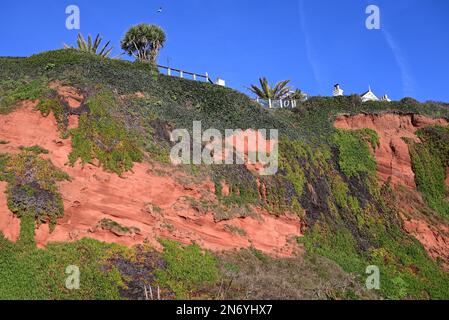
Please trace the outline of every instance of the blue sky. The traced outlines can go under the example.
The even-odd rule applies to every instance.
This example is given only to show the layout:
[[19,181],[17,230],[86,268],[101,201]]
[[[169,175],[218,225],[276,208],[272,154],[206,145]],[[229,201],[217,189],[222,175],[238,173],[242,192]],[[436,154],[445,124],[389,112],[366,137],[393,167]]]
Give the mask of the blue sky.
[[[199,73],[208,72],[213,78],[220,77],[226,80],[229,86],[248,93],[244,87],[256,82],[260,76],[267,76],[271,82],[290,79],[293,85],[312,95],[330,95],[332,87],[337,82],[341,84],[346,94],[364,92],[370,84],[377,96],[387,92],[392,99],[399,99],[405,96],[412,96],[422,101],[429,100],[449,101],[449,1],[445,0],[266,0],[144,0],[113,1],[101,0],[71,0],[5,1],[0,4],[0,56],[25,56],[47,50],[61,48],[63,43],[74,43],[78,31],[65,29],[65,8],[72,4],[78,5],[81,11],[81,32],[94,34],[101,33],[105,39],[112,40],[118,55],[120,39],[129,26],[142,22],[159,24],[166,30],[168,41],[159,58],[159,63],[166,64],[169,58],[171,66]],[[365,28],[366,8],[371,3],[381,8],[381,30],[369,30]],[[155,12],[161,5],[164,9],[160,15]]]

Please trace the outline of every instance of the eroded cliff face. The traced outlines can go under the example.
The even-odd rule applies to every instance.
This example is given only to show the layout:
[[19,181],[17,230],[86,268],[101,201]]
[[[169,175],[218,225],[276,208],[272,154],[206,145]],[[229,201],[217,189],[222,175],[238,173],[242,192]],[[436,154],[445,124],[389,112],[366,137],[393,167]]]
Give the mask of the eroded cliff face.
[[[403,218],[403,227],[405,231],[421,242],[431,257],[435,259],[440,258],[448,269],[449,267],[449,228],[446,224],[439,221],[431,221],[430,217],[420,214],[418,206],[425,207],[420,194],[416,191],[415,176],[413,170],[408,145],[402,138],[409,138],[419,142],[419,138],[415,134],[417,130],[432,125],[449,125],[448,121],[444,119],[432,119],[419,115],[412,114],[404,115],[390,113],[377,115],[367,114],[361,114],[353,116],[338,116],[334,124],[336,128],[349,130],[369,128],[377,132],[379,137],[380,145],[374,152],[377,164],[378,177],[385,183],[390,177],[392,185],[399,188],[404,187],[408,188],[407,194],[412,198],[408,199],[399,199],[399,206],[404,213]],[[448,167],[446,183],[449,187],[449,169]],[[399,197],[405,194],[401,192]]]
[[[205,248],[213,250],[225,250],[254,247],[266,253],[278,256],[290,256],[297,249],[295,238],[301,235],[301,224],[299,218],[295,216],[276,217],[255,207],[251,216],[216,222],[212,209],[198,207],[199,202],[217,203],[212,181],[196,181],[181,171],[173,167],[147,163],[135,164],[133,170],[120,177],[115,174],[106,172],[93,164],[68,166],[68,156],[71,151],[71,141],[61,139],[54,116],[43,117],[40,112],[35,110],[36,102],[25,102],[15,112],[0,116],[0,138],[9,143],[0,145],[0,153],[19,153],[19,146],[29,146],[38,145],[48,150],[49,154],[42,156],[51,160],[54,165],[64,171],[71,177],[71,181],[66,181],[59,184],[60,191],[64,204],[64,217],[59,219],[54,232],[50,232],[48,225],[41,225],[36,231],[36,241],[39,247],[57,241],[72,241],[87,237],[102,241],[118,243],[129,246],[146,242],[157,248],[161,246],[157,240],[160,237],[173,239],[183,243],[190,243],[194,241]],[[8,210],[5,193],[6,183],[0,181],[0,229],[9,240],[16,241],[20,230],[20,221]],[[76,92],[65,87],[58,89],[73,109],[79,106],[79,100]],[[111,220],[134,231],[130,233],[102,228],[100,221],[105,219]],[[70,116],[69,127],[76,127],[78,120],[77,116]]]
[[411,219],[404,221],[404,230],[415,237],[426,249],[428,253],[432,258],[437,259],[441,259],[445,267],[449,270],[449,227],[445,225],[440,224],[435,226],[431,225],[426,221],[422,219]]
[[393,185],[401,184],[411,188],[416,188],[415,181],[415,176],[412,167],[408,145],[402,138],[407,138],[419,141],[416,135],[416,131],[424,127],[432,125],[449,125],[448,121],[444,119],[431,119],[417,114],[404,115],[388,113],[379,115],[367,114],[361,114],[353,116],[338,116],[335,122],[335,127],[341,129],[359,129],[368,128],[376,131],[379,137],[380,145],[375,151],[375,156],[377,163],[377,169],[379,178],[385,182],[390,178]]

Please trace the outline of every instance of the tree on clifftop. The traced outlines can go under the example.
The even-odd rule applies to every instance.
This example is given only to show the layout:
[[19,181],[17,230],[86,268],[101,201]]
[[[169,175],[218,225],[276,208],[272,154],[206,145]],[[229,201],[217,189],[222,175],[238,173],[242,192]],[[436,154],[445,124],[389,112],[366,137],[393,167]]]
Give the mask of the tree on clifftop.
[[279,82],[273,87],[270,86],[267,79],[264,77],[259,79],[260,87],[258,87],[255,85],[251,85],[248,89],[255,94],[258,98],[263,99],[280,99],[285,96],[289,93],[291,89],[288,85],[290,81],[286,80]]
[[166,39],[166,35],[163,29],[159,26],[146,24],[140,24],[130,28],[125,35],[121,42],[121,47],[128,55],[132,56],[141,61],[148,61],[156,65],[156,60],[160,49],[164,46]]

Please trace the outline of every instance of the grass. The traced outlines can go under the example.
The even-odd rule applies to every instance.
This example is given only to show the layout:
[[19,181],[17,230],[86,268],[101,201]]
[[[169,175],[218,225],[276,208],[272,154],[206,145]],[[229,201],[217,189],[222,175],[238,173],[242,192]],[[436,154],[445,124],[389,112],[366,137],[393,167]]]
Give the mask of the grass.
[[[23,216],[21,220],[21,231],[19,241],[15,244],[11,243],[0,234],[0,298],[7,300],[55,300],[78,299],[82,300],[111,299],[120,299],[119,290],[122,285],[120,274],[114,269],[104,272],[106,266],[107,258],[116,252],[124,250],[117,246],[104,244],[94,240],[87,239],[72,243],[58,244],[52,244],[44,249],[37,249],[34,242],[34,230],[35,220],[29,216]],[[66,288],[66,280],[69,275],[65,273],[68,267],[73,265],[80,268],[80,290],[70,290]]]
[[255,299],[268,300],[291,299],[299,300],[332,299],[377,299],[376,293],[366,291],[353,276],[349,275],[333,262],[318,255],[310,253],[296,257],[284,259],[276,259],[262,255],[254,250],[241,250],[233,252],[225,252],[218,255],[220,270],[224,276],[217,297],[221,299]]
[[40,98],[46,94],[49,90],[47,84],[47,80],[43,78],[38,78],[34,80],[25,81],[22,79],[18,81],[11,80],[7,78],[3,78],[0,83],[0,114],[5,114],[13,111],[16,105],[19,101],[30,100],[36,100]]
[[27,147],[21,146],[20,145],[19,150],[26,152],[33,153],[37,155],[44,154],[49,154],[49,152],[47,149],[43,148],[38,145],[33,145],[35,146]]
[[201,287],[209,285],[213,285],[219,280],[219,271],[216,258],[209,251],[203,251],[199,246],[195,244],[188,246],[183,246],[173,241],[167,240],[160,240],[164,247],[163,258],[166,263],[166,268],[157,271],[156,275],[158,282],[171,288],[175,292],[177,299],[185,299],[200,298],[193,293],[200,291]]

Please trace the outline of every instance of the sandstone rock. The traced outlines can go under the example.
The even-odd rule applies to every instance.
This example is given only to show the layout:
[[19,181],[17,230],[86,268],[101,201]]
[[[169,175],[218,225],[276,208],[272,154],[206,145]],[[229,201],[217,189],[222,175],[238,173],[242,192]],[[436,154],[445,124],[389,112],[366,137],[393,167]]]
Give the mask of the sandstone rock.
[[379,178],[384,182],[390,178],[393,186],[400,184],[412,188],[416,188],[415,177],[412,168],[408,145],[402,138],[407,138],[419,141],[415,133],[419,129],[431,125],[449,125],[448,121],[444,119],[433,119],[418,115],[404,115],[390,113],[377,115],[369,114],[361,114],[353,116],[341,116],[337,118],[334,124],[336,128],[345,129],[362,129],[367,128],[375,130],[379,136],[380,146],[375,151],[375,156],[377,163],[377,169]]
[[[216,222],[212,212],[200,214],[190,207],[174,208],[180,197],[190,196],[198,201],[202,199],[216,201],[214,193],[214,182],[208,181],[189,185],[190,190],[185,190],[184,186],[176,181],[174,175],[161,176],[151,171],[148,164],[136,163],[132,171],[126,173],[119,177],[91,164],[82,165],[78,161],[73,167],[67,164],[71,148],[71,140],[64,140],[64,145],[57,145],[53,141],[61,141],[56,121],[52,114],[45,118],[34,108],[37,102],[24,102],[22,107],[7,115],[0,115],[0,139],[11,142],[7,145],[0,145],[0,152],[16,152],[21,145],[38,145],[50,151],[49,157],[55,166],[63,170],[71,177],[71,181],[60,182],[58,186],[63,199],[65,212],[63,218],[58,220],[55,230],[51,234],[47,225],[36,230],[36,242],[40,248],[52,242],[73,241],[74,238],[90,237],[105,242],[111,242],[132,246],[146,241],[156,248],[160,248],[157,239],[161,237],[175,238],[185,244],[195,240],[208,250],[228,250],[251,247],[251,243],[256,248],[268,254],[290,256],[295,249],[288,246],[288,239],[301,235],[300,228],[301,222],[298,217],[275,217],[264,211],[260,211],[263,221],[253,217],[233,218],[228,221]],[[20,221],[12,215],[6,205],[5,195],[1,192],[5,185],[0,185],[0,230],[11,240],[16,240],[20,229]],[[96,228],[97,222],[106,216],[125,226],[131,226],[140,230],[132,236],[121,236]],[[240,237],[224,232],[223,225],[229,222],[247,231],[246,237]],[[165,209],[163,217],[143,213],[142,210],[148,202]],[[171,224],[172,228],[160,228],[161,221]],[[114,216],[108,216],[112,211]],[[205,191],[209,194],[206,198]]]
[[441,259],[446,267],[449,268],[449,234],[447,231],[447,227],[443,226],[431,227],[428,223],[423,220],[412,219],[410,220],[404,221],[404,230],[410,234],[416,237],[426,249],[430,256],[435,259],[437,258]]

